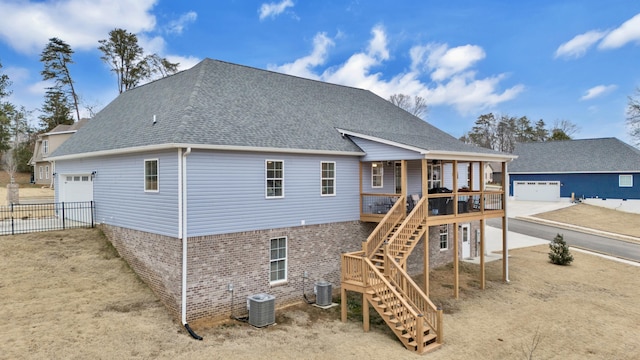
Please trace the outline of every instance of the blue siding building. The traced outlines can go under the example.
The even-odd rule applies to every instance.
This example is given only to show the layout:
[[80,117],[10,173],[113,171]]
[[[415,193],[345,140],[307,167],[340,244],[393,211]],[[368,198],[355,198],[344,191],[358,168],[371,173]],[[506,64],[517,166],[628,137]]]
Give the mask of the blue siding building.
[[590,139],[518,144],[514,152],[519,157],[508,166],[511,195],[517,200],[543,200],[550,201],[573,197],[580,198],[640,199],[640,151],[633,147],[615,138]]

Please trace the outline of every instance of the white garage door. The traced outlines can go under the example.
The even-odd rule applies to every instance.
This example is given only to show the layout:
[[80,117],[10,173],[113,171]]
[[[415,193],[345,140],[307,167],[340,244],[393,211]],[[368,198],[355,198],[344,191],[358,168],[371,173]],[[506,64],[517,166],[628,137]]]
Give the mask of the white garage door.
[[516,200],[531,201],[560,201],[560,181],[514,181],[514,196]]
[[90,174],[72,174],[66,175],[62,174],[60,178],[60,202],[78,202],[93,201],[93,182]]

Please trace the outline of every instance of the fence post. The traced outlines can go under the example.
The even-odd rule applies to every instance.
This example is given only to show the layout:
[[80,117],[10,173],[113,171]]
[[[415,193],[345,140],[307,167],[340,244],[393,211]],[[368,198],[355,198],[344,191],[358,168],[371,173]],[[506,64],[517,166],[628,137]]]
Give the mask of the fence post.
[[61,203],[62,207],[62,225],[63,225],[62,227],[64,231],[65,229],[65,203],[63,202]]
[[12,201],[10,205],[11,213],[11,234],[14,235],[15,235],[14,224],[14,204]]
[[90,201],[90,205],[91,219],[91,228],[94,228],[94,202],[92,201]]

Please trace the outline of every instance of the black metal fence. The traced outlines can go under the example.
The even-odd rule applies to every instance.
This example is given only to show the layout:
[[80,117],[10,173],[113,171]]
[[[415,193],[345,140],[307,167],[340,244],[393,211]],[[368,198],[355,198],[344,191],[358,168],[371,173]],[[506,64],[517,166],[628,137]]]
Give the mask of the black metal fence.
[[76,228],[94,228],[94,201],[88,202],[71,202],[51,203],[29,204],[13,204],[6,206],[0,206],[0,235],[10,235],[43,231],[62,230]]

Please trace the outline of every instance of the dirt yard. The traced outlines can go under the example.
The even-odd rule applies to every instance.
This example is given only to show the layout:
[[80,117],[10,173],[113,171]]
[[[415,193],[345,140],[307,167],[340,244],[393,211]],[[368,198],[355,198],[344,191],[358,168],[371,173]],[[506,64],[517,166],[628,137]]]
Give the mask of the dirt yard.
[[579,204],[558,210],[535,215],[535,217],[571,224],[604,231],[637,237],[640,238],[640,215],[626,212],[618,211],[597,206],[584,204]]
[[379,320],[372,319],[372,329],[368,334],[362,331],[357,300],[350,302],[350,320],[345,325],[339,321],[339,308],[321,310],[306,304],[277,310],[276,325],[260,329],[235,321],[213,324],[193,323],[195,331],[205,339],[198,342],[189,337],[179,323],[170,317],[151,291],[136,276],[97,230],[80,230],[0,237],[0,317],[3,325],[0,329],[0,359],[7,359],[122,359],[365,359],[370,358],[395,359],[636,359],[640,350],[638,331],[640,316],[638,279],[640,268],[573,251],[575,261],[567,268],[548,263],[547,245],[510,251],[510,284],[501,283],[501,262],[487,263],[487,290],[478,290],[478,266],[466,263],[461,264],[461,295],[459,300],[451,299],[453,275],[450,265],[431,273],[431,297],[445,309],[444,323],[445,345],[422,358],[408,351]]

